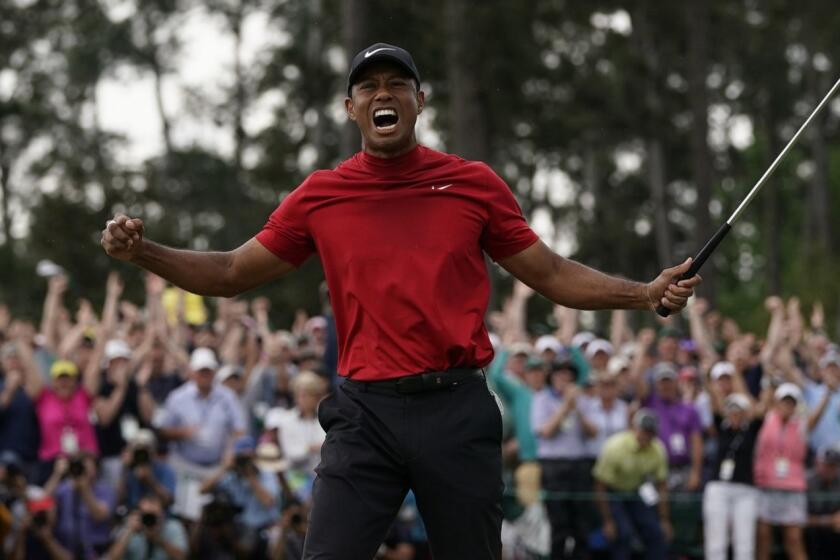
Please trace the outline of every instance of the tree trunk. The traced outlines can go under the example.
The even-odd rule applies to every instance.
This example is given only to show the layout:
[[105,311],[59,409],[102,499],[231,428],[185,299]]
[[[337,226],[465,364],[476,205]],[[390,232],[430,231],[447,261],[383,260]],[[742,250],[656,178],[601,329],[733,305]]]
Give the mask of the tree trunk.
[[[762,191],[762,224],[764,243],[764,252],[766,260],[765,274],[768,294],[777,295],[781,293],[781,253],[780,249],[781,237],[781,230],[779,218],[780,194],[783,185],[779,184]],[[769,150],[765,161],[771,161],[778,154],[780,149],[777,137],[777,123],[775,113],[772,108],[771,96],[768,91],[764,118]]]
[[660,268],[671,266],[672,256],[672,249],[671,230],[669,226],[667,212],[668,207],[666,194],[665,175],[665,167],[663,155],[662,142],[655,138],[648,141],[647,146],[647,174],[654,205],[655,233],[657,257]]
[[[830,222],[829,165],[829,156],[825,138],[825,127],[827,111],[816,117],[809,130],[811,148],[815,169],[808,188],[805,244],[806,242],[806,253],[815,256],[825,256],[830,246],[831,233]],[[814,106],[818,103],[827,87],[822,75],[811,64],[808,79]]]
[[11,193],[10,182],[11,162],[2,156],[5,152],[5,146],[0,141],[0,221],[2,221],[3,241],[1,245],[5,245],[7,248],[12,246],[11,227],[11,217],[9,207]]
[[[341,4],[342,12],[342,39],[348,62],[348,68],[353,56],[367,45],[369,4],[369,0],[344,0]],[[342,131],[341,142],[341,157],[346,158],[360,149],[360,134],[356,125],[348,120]]]
[[[713,234],[709,208],[712,186],[712,164],[707,140],[708,130],[708,98],[706,86],[706,79],[708,71],[708,3],[689,1],[684,4],[688,36],[687,70],[689,103],[692,116],[692,125],[690,137],[692,174],[697,194],[695,213],[696,222],[693,233],[693,246],[699,250]],[[703,275],[704,281],[699,291],[714,304],[716,296],[716,272],[712,262],[704,268]]]
[[245,82],[246,78],[242,67],[241,52],[244,12],[243,2],[239,2],[229,15],[230,26],[234,36],[234,68],[235,86],[233,103],[234,121],[234,165],[238,175],[242,174],[242,157],[246,136],[244,128],[244,116],[247,100]]
[[446,52],[447,78],[450,88],[449,122],[450,121],[449,149],[465,159],[485,161],[489,159],[489,148],[486,123],[482,106],[481,84],[475,70],[479,67],[476,47],[478,43],[470,34],[464,32],[464,24],[469,21],[473,10],[467,0],[447,0],[445,7],[447,34]]

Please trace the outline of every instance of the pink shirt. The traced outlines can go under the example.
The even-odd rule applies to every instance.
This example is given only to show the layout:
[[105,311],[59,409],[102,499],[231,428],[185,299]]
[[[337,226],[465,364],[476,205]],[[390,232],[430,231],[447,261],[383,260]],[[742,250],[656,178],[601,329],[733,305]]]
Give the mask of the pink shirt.
[[62,454],[62,439],[66,438],[68,442],[74,439],[78,444],[79,451],[98,454],[98,447],[93,426],[90,418],[92,399],[83,388],[79,387],[67,400],[61,399],[51,388],[45,388],[38,397],[36,401],[36,409],[41,435],[39,454],[40,460],[51,460]]
[[772,411],[767,414],[758,437],[754,467],[754,477],[756,487],[792,491],[806,491],[805,471],[806,443],[805,425],[802,418],[794,416],[784,424],[776,411]]

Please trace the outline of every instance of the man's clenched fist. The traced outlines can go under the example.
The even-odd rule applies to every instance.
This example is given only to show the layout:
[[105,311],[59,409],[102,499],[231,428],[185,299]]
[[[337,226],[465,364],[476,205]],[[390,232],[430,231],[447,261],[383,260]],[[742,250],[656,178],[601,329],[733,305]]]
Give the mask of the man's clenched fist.
[[101,236],[101,245],[108,255],[119,260],[130,261],[139,255],[142,250],[143,240],[143,221],[137,218],[131,218],[122,214],[118,214],[107,222]]

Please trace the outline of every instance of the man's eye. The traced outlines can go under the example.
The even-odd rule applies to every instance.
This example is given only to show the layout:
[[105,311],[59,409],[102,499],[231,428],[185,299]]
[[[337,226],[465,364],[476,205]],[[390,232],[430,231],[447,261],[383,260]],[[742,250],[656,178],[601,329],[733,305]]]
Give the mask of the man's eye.
[[403,87],[408,83],[404,80],[393,80],[390,82],[392,87]]

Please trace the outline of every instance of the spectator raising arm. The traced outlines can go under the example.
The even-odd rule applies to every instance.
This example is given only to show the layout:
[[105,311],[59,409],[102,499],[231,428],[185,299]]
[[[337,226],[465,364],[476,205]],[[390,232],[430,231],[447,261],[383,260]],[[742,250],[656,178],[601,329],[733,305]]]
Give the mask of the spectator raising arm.
[[105,347],[110,334],[114,332],[117,322],[117,311],[119,300],[123,290],[123,284],[117,272],[111,272],[106,283],[106,295],[102,318],[91,357],[84,371],[82,380],[85,391],[92,397],[96,396],[99,391],[101,373],[100,370]]
[[62,275],[57,275],[49,278],[47,293],[44,302],[42,319],[40,327],[40,332],[43,336],[45,341],[44,346],[53,353],[56,353],[59,346],[58,317],[62,307],[62,298],[68,286],[68,280],[66,276]]

